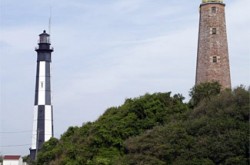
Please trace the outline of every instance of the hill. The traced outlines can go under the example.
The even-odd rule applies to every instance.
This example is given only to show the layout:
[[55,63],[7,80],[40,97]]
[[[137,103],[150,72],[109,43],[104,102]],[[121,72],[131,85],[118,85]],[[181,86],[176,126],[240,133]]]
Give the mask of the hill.
[[64,165],[133,165],[137,164],[150,165],[157,164],[161,165],[170,164],[243,164],[249,164],[249,107],[250,109],[249,100],[250,91],[242,87],[231,90],[220,92],[219,86],[211,86],[202,86],[201,91],[194,87],[190,93],[192,97],[190,103],[183,103],[183,97],[178,94],[171,97],[171,93],[163,93],[147,94],[137,98],[125,100],[124,104],[118,107],[109,108],[97,121],[85,123],[82,127],[71,127],[58,139],[53,138],[44,144],[42,150],[39,152],[37,164]]

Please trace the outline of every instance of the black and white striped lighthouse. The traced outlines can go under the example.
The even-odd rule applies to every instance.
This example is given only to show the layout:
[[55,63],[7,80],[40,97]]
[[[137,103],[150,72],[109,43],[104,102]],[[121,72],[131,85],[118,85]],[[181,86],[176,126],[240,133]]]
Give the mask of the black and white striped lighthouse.
[[35,93],[34,114],[33,125],[32,140],[32,144],[30,150],[30,155],[31,159],[35,160],[37,153],[41,148],[42,144],[47,141],[52,137],[53,137],[53,110],[51,102],[51,84],[50,73],[51,55],[52,51],[53,53],[53,48],[50,47],[50,35],[46,33],[45,29],[42,34],[39,35],[38,47],[34,50],[37,52],[37,65],[36,74]]

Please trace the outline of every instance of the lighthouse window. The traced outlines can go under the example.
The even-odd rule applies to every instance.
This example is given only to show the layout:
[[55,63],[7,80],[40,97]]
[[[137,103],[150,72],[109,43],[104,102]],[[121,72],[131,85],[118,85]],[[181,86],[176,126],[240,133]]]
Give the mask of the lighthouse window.
[[217,56],[213,56],[213,63],[217,63]]
[[212,34],[216,34],[217,33],[217,29],[216,28],[212,28]]
[[217,8],[216,7],[212,7],[211,10],[212,13],[216,13],[217,12]]

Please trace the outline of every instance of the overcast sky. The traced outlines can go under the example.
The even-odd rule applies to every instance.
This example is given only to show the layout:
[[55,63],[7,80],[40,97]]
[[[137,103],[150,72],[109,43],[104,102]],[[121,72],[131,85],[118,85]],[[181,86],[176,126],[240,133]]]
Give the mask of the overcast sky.
[[[50,8],[52,8],[51,41],[55,51],[52,55],[52,89],[54,112],[54,121],[55,135],[58,139],[62,133],[66,131],[69,126],[81,126],[84,122],[96,120],[108,107],[121,105],[126,98],[137,97],[146,93],[163,92],[182,93],[187,101],[190,88],[194,85],[197,49],[199,10],[200,0],[104,0],[45,0],[41,1],[35,0],[0,0],[0,98],[0,154],[28,154],[31,141],[35,84],[36,62],[36,53],[34,49],[37,44],[38,36],[44,29],[48,30]],[[226,0],[226,14],[232,86],[235,87],[241,84],[249,86],[250,82],[250,33],[249,0]]]

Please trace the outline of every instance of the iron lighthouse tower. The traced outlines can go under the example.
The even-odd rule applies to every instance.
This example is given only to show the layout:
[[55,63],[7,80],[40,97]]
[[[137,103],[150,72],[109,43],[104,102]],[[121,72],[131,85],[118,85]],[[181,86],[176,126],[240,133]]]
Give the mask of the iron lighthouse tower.
[[38,47],[34,50],[37,52],[37,65],[36,74],[35,91],[34,114],[33,122],[32,143],[30,150],[30,155],[31,159],[35,160],[37,153],[41,148],[42,144],[47,141],[52,137],[53,137],[53,110],[51,102],[51,84],[50,73],[51,55],[52,51],[53,53],[53,48],[50,47],[50,35],[46,33],[45,29],[42,34],[39,35]]
[[196,80],[195,84],[197,85],[204,82],[209,82],[216,81],[220,83],[223,88],[231,88],[230,70],[228,50],[227,35],[226,29],[225,12],[225,3],[223,3],[223,0],[202,0],[200,7],[200,18],[199,27],[198,50],[197,56],[196,75]]

